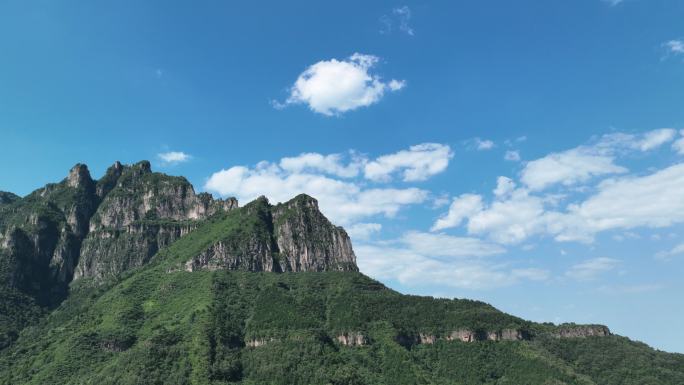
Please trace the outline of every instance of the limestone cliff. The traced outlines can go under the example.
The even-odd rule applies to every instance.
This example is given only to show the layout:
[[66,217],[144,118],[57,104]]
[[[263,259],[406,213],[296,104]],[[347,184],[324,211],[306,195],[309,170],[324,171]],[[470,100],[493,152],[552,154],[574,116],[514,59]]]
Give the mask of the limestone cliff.
[[96,187],[96,193],[102,200],[90,221],[88,235],[84,241],[80,260],[73,278],[93,277],[98,279],[115,276],[126,270],[144,265],[159,249],[170,244],[196,227],[196,220],[205,218],[221,210],[232,210],[238,206],[236,199],[215,200],[207,193],[196,194],[191,184],[184,177],[175,177],[152,172],[149,162],[143,161],[131,166],[123,166],[118,162],[111,166]]
[[247,205],[229,219],[238,223],[233,231],[224,234],[207,248],[185,263],[183,268],[188,271],[203,269],[214,270],[218,269],[277,272],[322,271],[359,271],[349,237],[343,229],[330,223],[318,209],[317,201],[312,197],[302,194],[287,202],[272,207],[266,198],[262,197]]
[[0,208],[0,256],[5,261],[2,271],[6,284],[36,297],[39,303],[49,304],[63,296],[71,279],[78,260],[81,244],[88,231],[88,222],[97,206],[97,198],[95,194],[95,182],[91,179],[87,166],[78,163],[70,171],[67,177],[59,183],[47,185],[23,198],[12,196]]
[[23,198],[4,192],[0,192],[0,272],[3,283],[37,298],[38,302],[46,304],[58,302],[73,279],[85,276],[99,278],[116,275],[130,268],[142,265],[158,250],[192,230],[198,219],[206,218],[219,211],[226,211],[237,207],[236,199],[216,200],[206,193],[195,194],[193,187],[186,179],[152,172],[149,162],[143,161],[131,166],[125,166],[118,162],[111,166],[99,181],[92,180],[87,165],[76,164],[61,182],[46,185]]

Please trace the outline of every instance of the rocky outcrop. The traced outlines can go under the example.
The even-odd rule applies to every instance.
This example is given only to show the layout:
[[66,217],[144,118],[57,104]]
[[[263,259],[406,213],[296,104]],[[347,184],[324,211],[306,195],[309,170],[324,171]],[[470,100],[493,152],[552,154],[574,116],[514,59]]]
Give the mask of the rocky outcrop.
[[360,332],[346,332],[337,336],[336,339],[341,345],[348,346],[363,346],[368,344],[369,340],[367,336]]
[[0,191],[0,205],[9,204],[14,202],[20,199],[20,197],[10,192]]
[[0,208],[0,254],[4,254],[11,265],[4,269],[5,283],[35,298],[39,303],[47,305],[59,301],[66,293],[68,284],[72,279],[75,267],[78,262],[81,245],[88,231],[88,222],[97,207],[97,198],[95,194],[95,183],[90,176],[87,166],[78,163],[70,171],[67,177],[59,183],[47,185],[23,198],[6,195],[8,203]]
[[316,199],[304,194],[302,194],[287,202],[276,206],[272,210],[273,223],[275,242],[278,248],[281,263],[284,271],[322,271],[326,270],[351,271],[358,271],[356,260],[349,237],[343,228],[331,224],[320,211]]
[[411,334],[399,334],[395,339],[401,345],[408,347],[419,344],[433,344],[440,340],[449,341],[471,342],[486,341],[515,341],[530,340],[531,336],[527,331],[520,329],[504,329],[492,331],[476,331],[468,329],[457,329],[444,334],[421,333]]
[[253,227],[248,234],[241,230],[227,234],[196,256],[187,261],[182,268],[187,271],[224,269],[233,270],[277,272],[322,271],[359,271],[349,237],[342,228],[332,225],[319,210],[317,202],[313,197],[302,194],[285,203],[272,206],[265,197],[261,197],[240,209],[240,216],[235,219],[243,221],[241,229]]
[[448,341],[473,342],[478,340],[478,335],[474,331],[466,329],[459,329],[452,331],[446,335],[445,339]]
[[89,223],[88,237],[84,240],[79,263],[74,274],[74,279],[89,277],[100,279],[117,275],[124,271],[146,264],[156,252],[196,228],[196,220],[206,218],[220,211],[228,211],[238,207],[238,202],[233,198],[222,200],[216,200],[208,193],[195,194],[193,187],[185,178],[169,176],[152,172],[149,162],[143,161],[131,166],[124,166],[117,162],[108,169],[105,175],[97,184],[95,191],[101,202]]
[[604,337],[612,335],[609,328],[603,325],[584,325],[567,324],[558,326],[556,330],[550,333],[552,337],[559,338],[576,338],[599,337]]
[[174,177],[152,172],[150,162],[145,161],[129,166],[115,162],[98,182],[93,180],[86,165],[77,163],[60,183],[49,184],[22,198],[10,193],[0,193],[0,252],[9,267],[3,269],[4,280],[28,293],[43,298],[40,302],[50,302],[53,296],[59,301],[57,293],[66,293],[69,282],[80,277],[102,278],[119,274],[125,270],[143,265],[161,248],[173,242],[196,227],[196,220],[206,218],[220,211],[228,211],[237,207],[236,199],[216,200],[208,193],[196,194],[188,181],[181,177]]
[[254,338],[249,340],[244,344],[248,347],[252,347],[255,348],[260,347],[272,342],[277,341],[275,338],[268,338],[270,339],[262,338]]

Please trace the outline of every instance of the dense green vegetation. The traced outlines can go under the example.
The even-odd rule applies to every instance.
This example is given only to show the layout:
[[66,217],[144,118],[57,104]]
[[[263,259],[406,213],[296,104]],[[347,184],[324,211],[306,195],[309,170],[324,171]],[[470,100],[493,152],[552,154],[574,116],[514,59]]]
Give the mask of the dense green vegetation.
[[[81,279],[73,284],[68,299],[36,324],[22,330],[17,341],[0,352],[0,384],[287,384],[681,384],[684,373],[684,357],[660,352],[619,337],[560,339],[545,337],[544,331],[554,327],[534,324],[506,314],[480,301],[450,300],[401,295],[356,272],[301,273],[262,273],[231,271],[184,271],[177,266],[218,239],[246,237],[265,232],[258,217],[265,214],[258,202],[246,209],[217,215],[158,254],[150,265],[103,284]],[[399,336],[421,333],[440,335],[459,328],[477,330],[526,329],[537,336],[531,341],[484,341],[468,343],[438,338],[435,344],[399,345]],[[336,338],[346,332],[361,332],[367,339],[364,346],[344,346]]]
[[[568,385],[684,385],[684,356],[660,352],[618,336],[558,339],[560,330],[573,331],[594,326],[539,324],[508,315],[483,302],[402,295],[357,272],[334,272],[274,273],[203,269],[187,272],[185,263],[219,241],[234,254],[250,253],[250,243],[273,244],[274,221],[307,221],[298,231],[308,231],[317,225],[301,215],[293,210],[316,210],[309,197],[301,196],[291,201],[302,206],[272,205],[260,198],[242,208],[216,214],[205,220],[192,222],[158,217],[153,210],[132,216],[115,206],[114,214],[126,216],[141,230],[130,234],[113,227],[97,230],[116,232],[116,237],[103,239],[100,249],[115,250],[116,262],[126,261],[160,229],[178,226],[195,229],[130,270],[132,264],[100,279],[83,278],[70,283],[50,261],[57,247],[65,255],[78,241],[67,217],[74,211],[92,214],[106,191],[126,202],[140,200],[140,191],[171,188],[183,197],[191,187],[185,179],[149,173],[149,163],[142,162],[125,169],[120,178],[114,166],[99,182],[74,189],[64,182],[49,185],[23,198],[3,193],[0,198],[0,240],[11,245],[0,247],[0,385],[42,384],[203,384],[283,385],[292,384],[349,385],[455,384]],[[504,331],[520,333],[522,340],[487,341],[489,333],[501,336]],[[448,340],[453,331],[472,331],[479,341]],[[318,243],[327,241],[323,236],[313,240]],[[157,200],[164,208],[170,201]]]

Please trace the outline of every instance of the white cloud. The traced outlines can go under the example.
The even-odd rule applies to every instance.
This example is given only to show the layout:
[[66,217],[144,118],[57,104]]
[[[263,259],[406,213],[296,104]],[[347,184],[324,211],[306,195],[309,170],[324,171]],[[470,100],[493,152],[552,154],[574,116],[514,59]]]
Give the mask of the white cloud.
[[[351,225],[361,219],[377,215],[388,217],[394,217],[402,207],[425,202],[430,196],[430,192],[415,187],[403,188],[374,188],[361,180],[360,170],[364,169],[364,176],[375,181],[389,181],[394,174],[400,174],[404,181],[412,181],[423,180],[445,169],[452,154],[448,146],[437,144],[424,144],[411,147],[408,151],[401,151],[393,154],[381,156],[372,161],[351,151],[349,159],[339,154],[325,155],[314,153],[306,153],[293,157],[286,157],[275,163],[263,161],[253,167],[236,166],[221,170],[211,175],[204,186],[207,190],[225,196],[235,196],[241,201],[249,201],[261,195],[265,195],[274,202],[286,201],[301,193],[306,193],[318,199],[322,212],[334,222],[345,225]],[[354,229],[359,234],[367,233],[371,227]]]
[[168,165],[172,165],[189,161],[192,157],[184,152],[172,151],[170,152],[160,153],[156,155],[164,164]]
[[520,180],[532,190],[541,190],[558,183],[568,186],[580,182],[584,182],[595,176],[617,173],[623,173],[628,171],[624,168],[614,164],[614,157],[595,153],[591,148],[579,147],[559,153],[553,153],[539,159],[529,162],[522,171]]
[[290,173],[273,164],[262,162],[254,168],[236,166],[216,172],[208,180],[205,186],[207,190],[226,196],[235,196],[241,201],[250,201],[261,195],[265,195],[274,202],[284,202],[301,193],[306,193],[318,199],[322,212],[334,222],[341,224],[347,224],[358,219],[375,215],[394,216],[400,208],[407,205],[421,203],[427,199],[429,192],[416,188],[394,189],[363,189],[356,183],[334,179],[326,176],[307,173]]
[[495,147],[495,145],[493,141],[485,139],[477,138],[474,139],[475,142],[476,148],[478,151],[489,150]]
[[436,221],[433,230],[459,226],[464,220],[469,234],[484,236],[503,244],[512,244],[521,242],[535,235],[546,235],[554,237],[558,241],[570,241],[591,242],[597,233],[610,230],[626,230],[640,227],[661,228],[684,222],[684,200],[680,197],[684,189],[684,163],[680,163],[644,176],[630,176],[602,181],[595,187],[596,193],[577,203],[570,204],[563,210],[554,209],[560,202],[555,195],[538,196],[523,188],[510,191],[504,200],[499,197],[489,204],[484,204],[482,196],[473,194],[466,195],[466,199],[455,201],[447,214]]
[[599,184],[597,193],[578,205],[571,205],[566,216],[574,226],[567,226],[563,232],[569,235],[580,234],[587,232],[593,233],[613,229],[629,229],[643,226],[655,228],[666,227],[676,223],[684,222],[684,200],[681,195],[684,190],[684,163],[671,166],[646,176],[634,177],[627,177],[605,181]]
[[684,54],[684,40],[674,39],[663,43],[663,47],[665,47],[668,52],[668,53],[677,55],[680,54]]
[[655,256],[656,259],[661,260],[668,260],[675,256],[684,255],[684,243],[681,243],[669,250],[658,252]]
[[675,150],[678,154],[683,155],[684,155],[684,130],[680,130],[680,138],[675,141],[672,146],[673,150]]
[[637,142],[638,147],[642,151],[646,151],[654,149],[660,146],[673,140],[676,135],[676,130],[669,128],[659,129],[650,131],[644,134],[642,139]]
[[505,152],[504,158],[506,161],[510,161],[517,162],[521,160],[521,158],[519,152],[520,151],[509,150]]
[[607,3],[612,6],[616,6],[623,2],[625,0],[602,0],[602,1]]
[[469,234],[487,235],[496,242],[507,244],[518,243],[543,230],[544,200],[538,197],[529,195],[525,189],[517,189],[511,193],[508,199],[495,201],[489,206],[469,216],[467,227]]
[[403,150],[393,154],[381,156],[376,159],[365,164],[364,173],[366,178],[375,181],[389,181],[394,173],[401,173],[403,180],[407,182],[414,181],[422,181],[429,177],[442,172],[446,169],[453,155],[450,146],[436,143],[425,143],[423,144],[411,146],[409,150]]
[[368,240],[373,234],[377,233],[382,229],[382,225],[378,223],[357,223],[345,228],[350,237],[354,240]]
[[392,91],[396,91],[400,90],[406,86],[406,81],[404,80],[400,80],[392,79],[388,84],[389,89]]
[[481,211],[483,207],[482,198],[480,195],[472,194],[464,194],[454,199],[447,214],[438,219],[432,227],[430,231],[436,231],[459,226],[462,222],[465,219],[476,213]]
[[462,237],[454,237],[442,234],[427,234],[419,232],[407,232],[402,238],[388,242],[372,244],[360,244],[355,246],[360,269],[374,278],[386,280],[395,280],[405,285],[414,286],[438,285],[473,290],[489,289],[508,286],[524,281],[543,281],[548,279],[549,275],[548,271],[535,268],[516,268],[488,260],[486,257],[506,251],[499,246],[487,243],[474,238]]
[[527,163],[521,174],[521,181],[532,190],[541,190],[557,184],[568,186],[587,182],[595,177],[628,172],[626,168],[615,164],[616,156],[635,151],[651,151],[673,140],[676,135],[676,130],[669,128],[648,131],[637,135],[632,134],[616,133],[607,134],[600,137],[593,144],[576,147],[565,151],[554,153]]
[[600,275],[609,271],[613,270],[618,267],[620,262],[615,259],[603,257],[590,259],[573,266],[566,272],[566,276],[567,276],[578,281],[587,281],[595,279]]
[[311,172],[320,172],[345,178],[348,178],[357,176],[362,165],[365,161],[361,157],[356,157],[348,164],[343,164],[343,157],[339,154],[323,155],[316,153],[304,153],[294,157],[290,157],[282,158],[279,164],[282,169],[292,173]]
[[437,234],[412,231],[406,233],[401,241],[404,244],[410,249],[418,253],[435,257],[477,257],[495,255],[505,252],[504,248],[498,245],[486,242],[477,238],[467,237],[458,237],[442,234]]
[[412,13],[408,6],[401,6],[393,9],[390,15],[383,15],[380,19],[383,28],[380,31],[381,34],[390,34],[396,24],[399,30],[400,31],[413,37],[414,31],[410,24]]
[[515,190],[515,182],[511,179],[507,177],[503,176],[499,176],[497,179],[497,186],[493,192],[496,197],[501,198],[507,196]]
[[388,82],[382,81],[380,77],[370,72],[380,59],[375,56],[356,53],[344,60],[333,59],[320,61],[310,66],[301,74],[290,89],[290,95],[284,104],[275,102],[276,108],[291,104],[307,104],[312,111],[330,116],[370,105],[379,101],[387,91],[393,92],[402,89],[405,85],[405,81],[392,79]]
[[413,28],[409,24],[412,15],[409,6],[403,6],[399,7],[393,9],[393,14],[397,16],[399,23],[399,29],[403,32],[407,33],[409,35],[413,36],[414,32]]

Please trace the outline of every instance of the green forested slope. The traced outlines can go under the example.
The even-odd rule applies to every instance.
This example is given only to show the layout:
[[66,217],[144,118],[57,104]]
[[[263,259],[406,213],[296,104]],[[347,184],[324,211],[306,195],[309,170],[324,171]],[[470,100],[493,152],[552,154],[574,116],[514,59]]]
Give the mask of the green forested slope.
[[[159,252],[150,264],[104,283],[83,279],[71,284],[71,293],[61,305],[34,325],[24,328],[15,343],[0,351],[0,384],[259,384],[603,384],[684,384],[684,356],[657,351],[621,337],[553,338],[555,326],[535,324],[503,313],[480,301],[450,300],[401,295],[356,272],[267,273],[217,270],[184,271],[183,263],[220,239],[236,241],[265,236],[268,230],[255,207],[215,215],[197,229]],[[483,333],[507,329],[522,330],[529,337],[522,341],[446,341],[447,332],[466,328]],[[365,336],[360,346],[346,346],[337,339],[346,332]],[[415,337],[421,334],[436,336],[435,343],[419,343]]]

